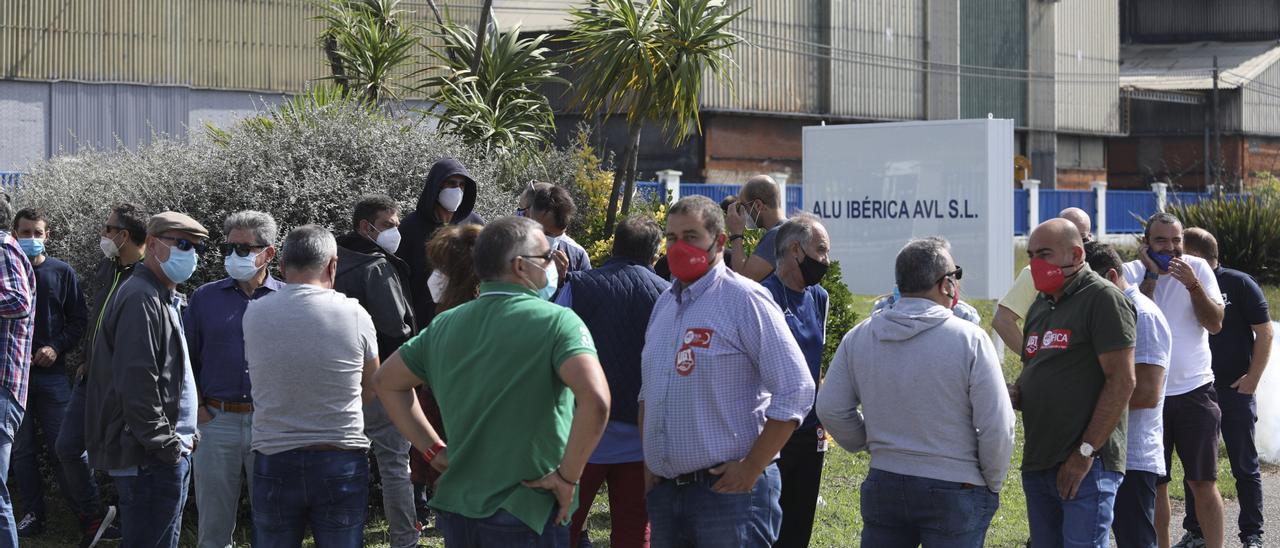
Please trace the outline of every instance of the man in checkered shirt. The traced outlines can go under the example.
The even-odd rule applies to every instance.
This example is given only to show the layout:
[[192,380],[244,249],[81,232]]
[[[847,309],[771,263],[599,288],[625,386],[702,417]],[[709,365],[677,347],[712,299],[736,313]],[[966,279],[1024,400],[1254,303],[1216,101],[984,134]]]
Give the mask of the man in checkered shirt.
[[[17,529],[7,485],[7,480],[13,437],[21,422],[25,407],[31,352],[31,338],[34,320],[35,280],[33,268],[13,236],[0,229],[0,385],[5,389],[0,391],[0,427],[3,431],[0,437],[0,546],[18,546]],[[0,193],[0,227],[10,226],[14,212],[7,195]]]

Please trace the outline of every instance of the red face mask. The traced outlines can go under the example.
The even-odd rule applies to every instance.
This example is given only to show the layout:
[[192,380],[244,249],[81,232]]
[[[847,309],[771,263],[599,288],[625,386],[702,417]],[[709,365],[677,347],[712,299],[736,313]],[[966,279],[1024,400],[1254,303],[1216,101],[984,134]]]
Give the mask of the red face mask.
[[708,254],[716,245],[714,240],[709,248],[705,250],[681,240],[670,246],[667,253],[669,269],[676,278],[687,284],[692,283],[701,278],[710,268],[710,259]]
[[1050,263],[1042,259],[1036,258],[1032,258],[1029,264],[1034,284],[1036,290],[1042,293],[1051,295],[1057,293],[1065,285],[1067,276],[1063,271],[1063,267]]

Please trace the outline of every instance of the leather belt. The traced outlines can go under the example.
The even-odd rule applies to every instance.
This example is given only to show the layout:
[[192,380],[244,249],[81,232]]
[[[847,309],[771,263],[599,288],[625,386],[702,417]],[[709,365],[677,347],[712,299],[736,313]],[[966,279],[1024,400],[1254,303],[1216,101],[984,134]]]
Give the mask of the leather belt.
[[298,448],[297,450],[310,452],[315,451],[340,451],[344,452],[351,451],[365,451],[362,449],[351,448],[328,444],[317,444],[315,445],[311,445]]
[[668,478],[668,481],[672,481],[678,486],[682,486],[697,483],[706,482],[719,476],[711,473],[709,468],[680,475],[674,478]]
[[205,397],[205,404],[216,409],[227,412],[238,413],[252,413],[254,409],[252,402],[227,402],[209,397]]

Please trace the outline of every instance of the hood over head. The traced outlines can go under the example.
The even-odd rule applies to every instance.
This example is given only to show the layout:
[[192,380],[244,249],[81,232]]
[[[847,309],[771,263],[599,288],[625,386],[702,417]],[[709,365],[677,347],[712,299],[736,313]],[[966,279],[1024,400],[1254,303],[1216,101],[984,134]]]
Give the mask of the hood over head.
[[447,157],[436,162],[432,167],[426,178],[423,189],[416,204],[415,214],[426,216],[430,220],[440,223],[435,216],[435,206],[444,181],[453,175],[459,175],[465,178],[463,200],[453,215],[453,219],[458,220],[467,218],[473,211],[477,195],[477,185],[463,164],[456,159]]
[[954,316],[953,312],[945,307],[927,299],[904,297],[889,307],[874,314],[870,320],[870,327],[877,338],[889,341],[904,341],[941,324]]

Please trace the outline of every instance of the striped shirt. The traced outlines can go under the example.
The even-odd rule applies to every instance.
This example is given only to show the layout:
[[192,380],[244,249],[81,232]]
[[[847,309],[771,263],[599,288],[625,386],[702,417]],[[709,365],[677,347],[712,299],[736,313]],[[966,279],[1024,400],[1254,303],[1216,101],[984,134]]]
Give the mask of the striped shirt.
[[676,283],[659,297],[649,321],[642,358],[642,385],[639,400],[644,403],[643,445],[646,464],[657,475],[669,478],[745,458],[769,419],[801,422],[814,402],[815,384],[804,358],[778,306],[764,287],[725,268],[721,261],[694,284]]
[[3,336],[0,341],[0,386],[8,390],[19,405],[26,407],[27,386],[31,356],[31,343],[35,314],[35,277],[33,268],[16,241],[8,232],[0,231],[0,332]]

